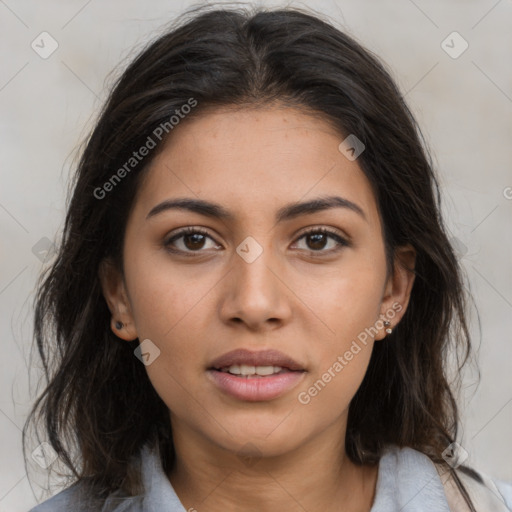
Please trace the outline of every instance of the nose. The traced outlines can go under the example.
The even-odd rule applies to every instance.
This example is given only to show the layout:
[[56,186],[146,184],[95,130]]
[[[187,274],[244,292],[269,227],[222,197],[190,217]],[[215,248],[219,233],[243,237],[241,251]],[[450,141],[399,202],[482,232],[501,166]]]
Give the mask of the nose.
[[290,291],[286,284],[283,267],[279,264],[279,260],[273,253],[272,248],[265,248],[255,260],[245,259],[236,252],[233,256],[233,265],[223,281],[222,298],[220,313],[223,322],[234,324],[243,324],[251,331],[271,330],[287,323],[291,316]]

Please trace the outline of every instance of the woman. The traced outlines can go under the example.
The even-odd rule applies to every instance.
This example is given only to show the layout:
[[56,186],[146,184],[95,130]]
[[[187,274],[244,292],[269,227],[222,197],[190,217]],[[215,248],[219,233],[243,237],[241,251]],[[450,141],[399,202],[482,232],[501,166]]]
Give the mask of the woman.
[[512,487],[489,480],[463,464],[466,453],[457,442],[458,412],[446,371],[447,351],[455,349],[465,363],[471,353],[461,272],[440,217],[438,184],[416,123],[384,66],[351,38],[317,17],[298,10],[254,11],[214,9],[196,12],[148,47],[130,65],[115,86],[81,157],[58,258],[39,288],[35,317],[36,339],[48,376],[48,386],[36,403],[31,420],[42,418],[46,438],[76,483],[32,511],[67,510],[135,511],[236,510],[338,511],[510,510]]

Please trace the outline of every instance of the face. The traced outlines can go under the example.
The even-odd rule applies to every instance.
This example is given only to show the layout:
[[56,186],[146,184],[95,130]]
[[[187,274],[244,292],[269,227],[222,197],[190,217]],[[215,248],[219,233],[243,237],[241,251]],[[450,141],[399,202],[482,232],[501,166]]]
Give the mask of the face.
[[[153,160],[138,194],[127,224],[124,246],[124,279],[113,270],[101,272],[104,293],[113,315],[113,332],[127,340],[139,338],[152,385],[169,409],[175,440],[185,431],[220,449],[236,452],[254,444],[262,456],[284,454],[305,445],[329,430],[344,438],[348,407],[365,374],[374,343],[386,343],[382,319],[388,319],[394,328],[404,313],[414,278],[397,264],[394,273],[387,275],[382,226],[372,188],[357,162],[348,160],[337,148],[344,138],[325,122],[289,108],[270,108],[255,110],[215,110],[177,126],[162,152]],[[414,252],[404,247],[396,254],[413,266]],[[189,198],[189,208],[172,206],[170,202]],[[214,203],[217,207],[200,208],[191,201]],[[121,330],[114,328],[116,319],[125,323]],[[326,199],[323,209],[314,200]]]

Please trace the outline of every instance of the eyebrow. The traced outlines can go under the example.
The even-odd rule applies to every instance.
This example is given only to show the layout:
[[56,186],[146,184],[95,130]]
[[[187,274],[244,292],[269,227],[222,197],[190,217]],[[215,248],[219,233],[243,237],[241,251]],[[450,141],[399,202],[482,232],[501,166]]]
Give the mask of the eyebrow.
[[[344,208],[356,213],[367,221],[365,214],[362,208],[355,203],[339,196],[329,196],[325,197],[321,197],[305,202],[296,202],[288,204],[278,210],[275,217],[275,222],[281,222],[294,219],[302,215],[311,214],[333,208]],[[191,198],[177,198],[166,200],[153,207],[147,215],[146,219],[149,219],[163,212],[174,209],[185,210],[190,211],[208,217],[233,222],[235,215],[221,205],[216,203],[204,200]]]

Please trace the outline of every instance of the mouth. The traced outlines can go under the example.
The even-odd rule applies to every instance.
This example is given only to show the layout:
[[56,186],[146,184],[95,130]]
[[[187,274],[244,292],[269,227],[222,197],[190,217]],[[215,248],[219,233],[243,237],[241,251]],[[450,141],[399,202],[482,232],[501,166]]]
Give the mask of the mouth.
[[292,371],[290,369],[272,365],[268,366],[255,366],[244,364],[239,365],[232,365],[228,367],[219,368],[211,368],[214,370],[220,371],[225,373],[229,373],[243,378],[257,377],[266,377],[272,375],[276,375]]
[[304,366],[279,351],[269,350],[254,352],[243,349],[239,349],[228,353],[216,359],[207,369],[208,376],[220,391],[240,400],[249,401],[262,401],[274,399],[289,391],[301,381],[307,371]]
[[237,349],[222,355],[212,362],[209,369],[221,371],[226,371],[233,374],[246,376],[253,375],[265,376],[284,371],[305,371],[304,367],[299,363],[290,357],[276,350],[265,350],[256,352],[245,349]]

